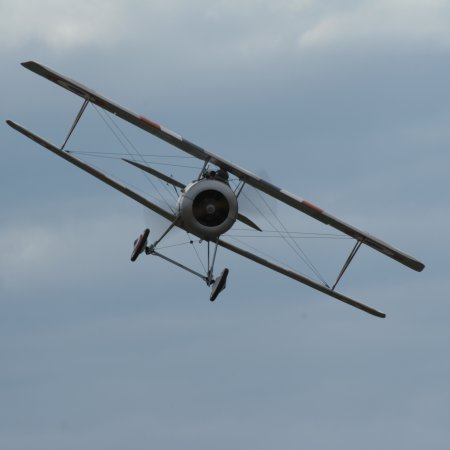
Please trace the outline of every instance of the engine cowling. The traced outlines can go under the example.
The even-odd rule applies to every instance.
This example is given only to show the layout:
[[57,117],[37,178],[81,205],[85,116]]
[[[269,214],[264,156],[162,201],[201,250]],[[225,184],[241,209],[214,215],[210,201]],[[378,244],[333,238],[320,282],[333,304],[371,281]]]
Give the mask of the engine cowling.
[[204,179],[194,182],[186,186],[177,203],[178,212],[186,229],[201,238],[207,240],[213,240],[230,229],[237,219],[238,211],[238,205],[236,197],[229,185],[222,181],[215,179]]

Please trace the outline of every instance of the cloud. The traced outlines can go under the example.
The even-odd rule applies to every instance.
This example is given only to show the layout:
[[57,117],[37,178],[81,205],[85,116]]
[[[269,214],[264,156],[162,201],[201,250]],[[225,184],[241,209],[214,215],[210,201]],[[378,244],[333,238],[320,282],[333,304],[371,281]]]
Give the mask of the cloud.
[[53,50],[71,49],[84,45],[95,46],[99,44],[107,45],[114,41],[121,23],[120,19],[123,14],[124,3],[118,2],[109,2],[105,0],[95,0],[75,2],[52,0],[42,0],[34,2],[29,2],[25,0],[18,0],[14,2],[0,1],[0,27],[3,38],[0,45],[5,48],[14,48],[31,45],[42,44]]
[[[5,292],[28,292],[41,289],[48,290],[69,289],[80,283],[95,284],[120,273],[122,261],[127,261],[129,255],[125,253],[118,257],[117,250],[131,247],[132,233],[136,233],[136,223],[133,223],[133,216],[128,216],[124,210],[121,214],[102,207],[99,198],[97,208],[91,210],[92,204],[88,201],[74,213],[69,210],[75,207],[75,202],[67,202],[65,206],[71,205],[61,215],[54,212],[48,214],[47,219],[39,218],[23,221],[16,219],[2,225],[0,229],[0,288]],[[126,242],[118,239],[120,235],[130,236]],[[110,244],[118,241],[118,245]]]
[[389,45],[394,41],[407,43],[420,42],[446,48],[450,45],[450,33],[448,25],[450,9],[445,0],[422,0],[383,0],[376,2],[345,2],[337,5],[333,2],[320,2],[316,0],[287,0],[272,2],[267,0],[217,1],[196,0],[188,3],[181,0],[153,1],[148,2],[134,1],[81,0],[75,3],[64,0],[42,0],[30,3],[24,0],[14,2],[1,1],[0,28],[3,37],[0,46],[7,49],[41,44],[54,51],[75,50],[81,47],[111,49],[132,44],[134,48],[148,48],[148,55],[154,55],[157,49],[168,59],[178,49],[190,50],[185,56],[186,61],[197,61],[206,57],[216,64],[233,56],[242,62],[268,56],[274,57],[295,51],[296,43],[303,49],[331,48],[344,43],[351,47],[360,46],[362,41],[378,45],[383,42]]
[[333,12],[327,16],[321,18],[310,28],[300,35],[299,42],[300,47],[305,49],[309,48],[313,49],[334,47],[343,43],[351,47],[360,46],[362,42],[377,46],[381,44],[394,45],[401,43],[409,44],[414,43],[431,44],[432,46],[448,48],[450,44],[450,30],[448,26],[450,15],[450,8],[447,1],[441,0],[424,1],[420,0],[407,1],[403,0],[382,0],[375,2],[358,2],[352,7],[345,11]]

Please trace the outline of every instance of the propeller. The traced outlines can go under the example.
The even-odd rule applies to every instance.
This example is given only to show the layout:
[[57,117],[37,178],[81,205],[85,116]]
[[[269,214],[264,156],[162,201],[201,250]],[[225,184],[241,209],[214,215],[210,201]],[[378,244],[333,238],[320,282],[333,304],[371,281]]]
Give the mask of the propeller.
[[228,217],[229,211],[229,205],[227,200],[222,193],[214,190],[207,190],[198,194],[193,203],[193,212],[194,216],[202,225],[209,226],[215,226],[219,225]]

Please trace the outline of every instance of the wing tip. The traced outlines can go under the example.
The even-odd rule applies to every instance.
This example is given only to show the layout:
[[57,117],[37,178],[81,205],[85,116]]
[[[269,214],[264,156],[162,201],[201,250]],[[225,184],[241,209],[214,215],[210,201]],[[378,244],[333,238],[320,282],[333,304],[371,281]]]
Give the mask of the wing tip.
[[351,306],[353,306],[367,313],[379,318],[386,318],[386,314],[371,307],[366,305],[361,304],[359,305],[352,304]]
[[28,69],[29,69],[34,66],[38,64],[34,61],[30,60],[31,61],[25,61],[21,63],[22,66]]
[[426,265],[420,262],[417,265],[416,271],[418,272],[422,272],[424,270],[425,266]]
[[12,128],[18,131],[22,131],[20,129],[23,127],[20,127],[17,123],[13,121],[8,119],[7,121],[6,119],[6,124]]
[[49,78],[47,74],[48,73],[52,71],[47,67],[35,61],[29,60],[31,61],[26,61],[21,63],[22,66],[27,69],[39,75]]
[[403,264],[413,270],[417,272],[421,272],[425,269],[425,264],[413,258],[408,256],[407,259],[403,258],[393,258],[395,259],[399,262]]

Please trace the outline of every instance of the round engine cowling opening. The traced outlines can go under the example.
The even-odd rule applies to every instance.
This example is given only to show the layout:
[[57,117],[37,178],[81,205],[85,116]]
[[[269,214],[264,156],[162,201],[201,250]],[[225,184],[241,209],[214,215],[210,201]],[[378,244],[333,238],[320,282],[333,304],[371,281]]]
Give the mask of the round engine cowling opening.
[[209,189],[199,193],[195,198],[192,205],[193,215],[200,224],[209,227],[213,227],[221,225],[227,218],[229,214],[229,204],[227,199],[222,192],[215,190]]
[[203,239],[210,240],[214,239],[229,230],[236,220],[238,212],[238,206],[235,194],[227,184],[221,181],[212,179],[202,179],[187,186],[178,201],[178,210],[183,222],[185,228]]

